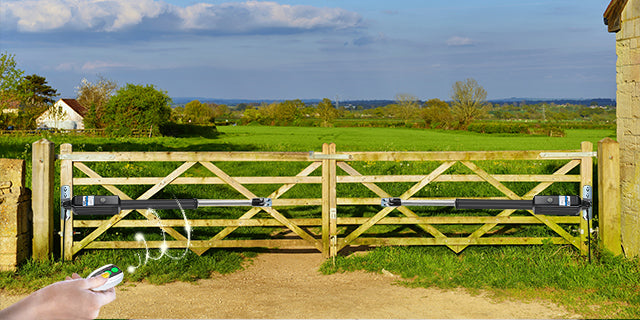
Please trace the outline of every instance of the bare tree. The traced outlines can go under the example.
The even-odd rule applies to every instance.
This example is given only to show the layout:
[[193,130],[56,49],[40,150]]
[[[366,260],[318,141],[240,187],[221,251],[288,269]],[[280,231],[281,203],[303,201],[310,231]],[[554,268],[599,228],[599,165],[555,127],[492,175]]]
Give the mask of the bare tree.
[[462,128],[466,127],[474,120],[486,113],[488,107],[486,101],[487,93],[484,88],[479,85],[476,80],[472,78],[469,78],[464,81],[458,81],[453,84],[451,97],[452,101],[453,115],[459,123]]
[[413,118],[419,117],[419,112],[420,107],[418,102],[418,98],[410,94],[400,93],[395,96],[396,103],[398,110],[398,115],[404,120],[406,125]]
[[88,109],[88,113],[85,117],[85,127],[92,128],[102,128],[106,126],[102,119],[104,115],[104,107],[112,96],[114,95],[118,86],[115,81],[99,76],[99,79],[97,83],[91,83],[86,79],[82,79],[80,86],[76,88],[77,90],[77,96],[76,100],[83,106]]

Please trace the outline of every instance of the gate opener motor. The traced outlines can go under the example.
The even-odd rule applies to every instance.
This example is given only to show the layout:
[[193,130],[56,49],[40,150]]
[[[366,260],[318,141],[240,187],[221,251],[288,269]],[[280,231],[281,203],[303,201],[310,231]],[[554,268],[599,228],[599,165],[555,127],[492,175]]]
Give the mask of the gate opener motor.
[[464,199],[442,200],[405,200],[398,198],[383,198],[381,205],[385,207],[412,206],[449,206],[458,209],[504,209],[527,210],[533,210],[534,214],[539,215],[568,216],[578,216],[582,210],[587,210],[591,208],[591,199],[582,199],[577,196],[534,196],[533,200],[504,200],[482,199]]
[[255,198],[244,200],[224,200],[202,199],[160,199],[138,200],[122,200],[117,196],[111,196],[91,195],[89,196],[75,196],[71,198],[62,199],[62,207],[66,210],[70,210],[77,215],[113,215],[118,214],[122,210],[147,209],[195,209],[199,207],[218,207],[241,206],[264,207],[269,207],[273,204],[271,198]]
[[588,250],[589,262],[591,262],[591,221],[593,217],[592,208],[592,190],[590,185],[584,185],[582,191],[582,199],[578,196],[536,196],[531,200],[511,200],[489,199],[463,199],[441,200],[407,200],[399,198],[382,198],[381,203],[382,207],[419,206],[453,207],[456,209],[498,209],[533,210],[535,215],[566,216],[579,216],[581,211],[583,213],[582,218],[587,221],[588,231],[587,237],[588,241]]
[[[237,206],[268,207],[272,206],[272,198],[255,198],[243,200],[194,199],[158,199],[136,200],[121,200],[119,196],[110,196],[94,195],[84,196],[80,195],[71,197],[70,187],[66,185],[61,187],[61,219],[66,220],[70,218],[72,212],[76,215],[114,215],[119,214],[121,210],[150,209],[196,209],[199,207],[228,207]],[[66,223],[62,222],[62,226],[61,237],[64,244],[65,231]],[[64,245],[62,245],[61,254],[64,259]]]

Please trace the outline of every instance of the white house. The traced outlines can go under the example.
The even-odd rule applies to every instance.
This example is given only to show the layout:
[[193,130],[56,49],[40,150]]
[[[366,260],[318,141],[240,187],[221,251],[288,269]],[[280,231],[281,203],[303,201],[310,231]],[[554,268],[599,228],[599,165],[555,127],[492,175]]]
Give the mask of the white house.
[[46,111],[35,120],[39,128],[74,129],[84,129],[83,119],[88,110],[74,99],[60,99]]

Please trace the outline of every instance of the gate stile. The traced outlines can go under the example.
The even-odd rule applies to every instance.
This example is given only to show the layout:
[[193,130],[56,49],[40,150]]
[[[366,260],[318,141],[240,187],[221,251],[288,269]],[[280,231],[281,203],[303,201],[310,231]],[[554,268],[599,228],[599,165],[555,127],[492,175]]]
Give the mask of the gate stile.
[[[73,216],[64,222],[64,259],[70,259],[82,249],[129,248],[145,248],[138,241],[95,241],[111,227],[158,227],[176,240],[165,243],[171,248],[187,248],[200,255],[210,248],[239,247],[316,248],[326,257],[335,256],[341,250],[351,245],[444,245],[458,253],[470,245],[514,245],[552,243],[573,245],[586,254],[587,222],[584,217],[548,216],[537,215],[528,209],[530,216],[511,216],[517,210],[504,210],[495,216],[421,216],[404,206],[383,208],[371,217],[339,217],[339,206],[354,205],[380,205],[381,198],[398,197],[404,200],[433,200],[446,198],[414,198],[412,197],[432,182],[486,182],[505,195],[489,199],[528,200],[541,193],[555,182],[579,182],[581,187],[592,184],[592,144],[584,141],[580,150],[554,151],[392,152],[352,152],[336,153],[336,144],[323,144],[322,154],[301,152],[73,152],[70,144],[61,145],[59,158],[61,162],[61,185],[68,186],[72,195],[73,185],[99,185],[124,200],[133,200],[116,185],[152,185],[137,200],[149,199],[170,184],[226,184],[248,199],[264,196],[273,199],[273,207],[253,207],[236,219],[199,219],[189,220],[190,227],[224,227],[209,240],[189,240],[173,227],[185,227],[184,220],[160,219],[148,210],[124,210],[106,220],[74,220]],[[103,177],[87,166],[84,162],[125,162],[169,161],[183,163],[165,177]],[[305,168],[294,176],[260,177],[232,177],[212,162],[283,161],[310,162]],[[489,174],[474,162],[485,160],[567,160],[568,162],[551,174],[522,175],[512,174],[507,175]],[[417,175],[364,175],[349,164],[357,161],[438,161],[440,165],[430,173]],[[485,237],[493,228],[503,224],[537,224],[546,226],[558,235],[553,237]],[[231,240],[226,237],[241,227],[285,227],[300,239],[269,239]],[[375,225],[415,225],[432,237],[361,237]],[[322,195],[318,198],[296,199],[279,199],[282,195],[300,183],[322,185]],[[288,218],[275,208],[279,206],[322,206],[322,218]],[[337,195],[336,186],[345,183],[360,183],[380,198],[343,198]],[[435,226],[444,224],[481,225],[466,237],[449,237]],[[399,196],[390,194],[375,183],[414,182],[412,186]],[[268,195],[256,195],[243,184],[281,184],[280,188]],[[502,182],[539,182],[536,186],[520,197]],[[181,175],[198,163],[216,177],[185,177]],[[73,228],[95,228],[87,236],[77,242],[73,240]],[[472,174],[445,174],[458,162],[470,170]],[[574,224],[579,226],[580,234],[574,237],[558,224]],[[140,213],[146,220],[123,219],[133,211]],[[148,248],[161,248],[162,241],[147,241]],[[355,226],[354,231],[340,235],[339,227]],[[254,218],[261,211],[268,213],[271,219]],[[568,175],[568,172],[580,165],[580,175]],[[74,168],[84,173],[88,177],[73,177]],[[320,234],[303,229],[303,227],[320,227]],[[397,209],[403,217],[389,217],[390,212]],[[309,176],[321,166],[322,176]],[[337,168],[341,169],[347,175],[337,175]]]

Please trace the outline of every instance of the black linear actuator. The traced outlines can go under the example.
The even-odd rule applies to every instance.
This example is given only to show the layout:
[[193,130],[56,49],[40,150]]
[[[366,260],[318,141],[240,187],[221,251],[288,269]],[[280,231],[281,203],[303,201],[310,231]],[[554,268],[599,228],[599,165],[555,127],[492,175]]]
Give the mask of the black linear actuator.
[[496,209],[533,210],[534,214],[541,215],[566,216],[578,216],[582,210],[586,210],[590,208],[592,204],[590,199],[582,199],[577,196],[534,196],[533,200],[504,200],[482,199],[463,199],[441,200],[405,200],[398,198],[383,198],[381,204],[384,207],[413,206],[446,206],[453,207],[457,209]]
[[66,210],[70,210],[77,215],[113,215],[118,214],[122,210],[147,209],[195,209],[199,207],[222,207],[241,206],[264,207],[270,207],[272,202],[270,198],[257,198],[242,200],[189,199],[159,199],[137,200],[122,200],[117,196],[111,196],[93,195],[85,196],[79,195],[62,201],[62,207]]

